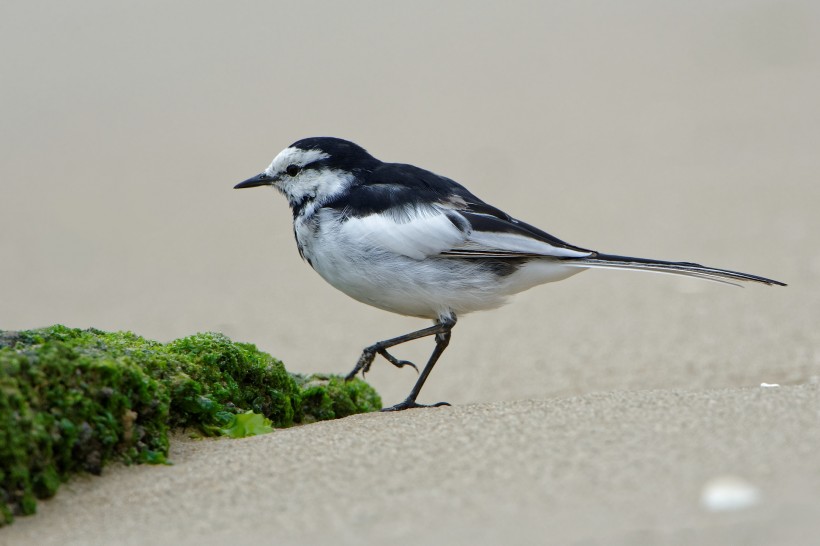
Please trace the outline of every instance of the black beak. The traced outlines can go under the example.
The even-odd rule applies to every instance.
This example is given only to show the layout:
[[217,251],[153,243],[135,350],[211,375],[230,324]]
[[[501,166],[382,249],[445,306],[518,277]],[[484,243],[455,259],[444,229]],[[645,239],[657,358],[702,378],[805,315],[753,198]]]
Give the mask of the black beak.
[[255,187],[266,185],[272,185],[277,179],[268,175],[264,172],[263,172],[240,183],[234,186],[234,189],[239,189]]

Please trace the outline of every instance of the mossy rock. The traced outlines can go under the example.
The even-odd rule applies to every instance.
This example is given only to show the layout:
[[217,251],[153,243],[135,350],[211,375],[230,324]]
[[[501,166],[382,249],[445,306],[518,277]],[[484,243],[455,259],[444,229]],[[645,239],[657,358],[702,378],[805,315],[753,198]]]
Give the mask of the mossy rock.
[[339,418],[359,413],[377,411],[381,408],[381,399],[374,389],[363,381],[345,381],[342,377],[320,374],[316,374],[309,376],[294,376],[301,389],[302,403],[302,422],[306,423]]
[[190,428],[204,435],[245,436],[299,423],[335,418],[379,409],[382,404],[376,391],[359,379],[348,382],[333,376],[295,376],[288,373],[281,362],[247,343],[237,343],[218,333],[201,333],[164,344],[129,333],[73,329],[58,325],[48,328],[15,332],[0,332],[0,526],[11,521],[15,514],[32,514],[36,509],[36,498],[49,498],[72,473],[83,471],[99,474],[105,464],[115,459],[127,463],[162,463],[167,461],[169,428]]

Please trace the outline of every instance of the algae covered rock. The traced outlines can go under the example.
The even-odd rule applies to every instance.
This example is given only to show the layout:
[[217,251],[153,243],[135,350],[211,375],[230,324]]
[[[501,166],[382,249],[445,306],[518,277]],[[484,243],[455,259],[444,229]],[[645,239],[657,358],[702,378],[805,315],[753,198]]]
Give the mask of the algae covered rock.
[[302,401],[302,422],[307,423],[344,417],[358,413],[377,411],[381,408],[381,399],[374,389],[363,381],[345,381],[343,377],[320,374],[314,374],[309,376],[298,375],[294,376],[301,389]]
[[36,508],[36,498],[52,497],[61,482],[74,472],[83,471],[99,474],[104,464],[113,460],[129,463],[164,463],[168,454],[168,428],[191,428],[201,434],[239,437],[267,432],[273,428],[378,410],[382,403],[372,387],[357,379],[346,383],[338,377],[310,378],[290,375],[279,361],[250,344],[233,342],[221,333],[201,333],[164,344],[129,333],[73,329],[58,325],[44,329],[0,333],[0,525],[10,522],[15,514],[32,514]]
[[165,346],[168,358],[164,360],[164,367],[151,372],[168,383],[171,394],[171,426],[195,426],[205,433],[216,434],[235,415],[251,410],[268,418],[277,427],[287,427],[297,423],[301,397],[299,388],[291,375],[287,373],[282,362],[259,350],[251,344],[233,342],[222,334],[204,333],[172,341]]
[[60,340],[47,336],[27,346],[28,339],[20,341],[22,348],[0,348],[0,522],[10,522],[13,511],[28,515],[35,511],[35,497],[46,498],[54,494],[61,481],[71,473],[81,470],[99,474],[104,463],[116,456],[125,461],[163,462],[167,453],[168,392],[159,382],[146,374],[134,358],[123,356],[102,356],[91,349],[79,350]]

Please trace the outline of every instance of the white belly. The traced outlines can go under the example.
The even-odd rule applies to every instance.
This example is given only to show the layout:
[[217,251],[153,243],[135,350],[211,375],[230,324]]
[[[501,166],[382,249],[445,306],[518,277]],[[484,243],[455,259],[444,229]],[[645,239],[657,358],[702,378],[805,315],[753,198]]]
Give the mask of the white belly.
[[317,230],[315,224],[297,222],[295,226],[296,235],[304,256],[316,271],[331,285],[357,300],[375,307],[403,315],[434,319],[453,314],[459,316],[469,312],[495,308],[505,303],[508,296],[540,284],[564,279],[584,269],[567,267],[554,260],[536,259],[501,271],[484,260],[457,258],[427,258],[419,260],[389,251],[375,248],[360,241],[344,240],[341,230],[333,229],[332,223],[323,218],[325,229]]

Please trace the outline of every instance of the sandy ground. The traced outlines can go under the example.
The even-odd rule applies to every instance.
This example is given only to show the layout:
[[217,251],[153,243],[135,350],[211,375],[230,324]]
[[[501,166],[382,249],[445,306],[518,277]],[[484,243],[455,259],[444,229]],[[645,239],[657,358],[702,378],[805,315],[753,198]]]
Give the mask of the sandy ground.
[[[816,3],[789,1],[585,4],[550,2],[483,7],[468,3],[302,5],[261,1],[207,8],[196,2],[123,7],[102,2],[5,5],[0,10],[3,129],[0,133],[0,329],[20,329],[56,323],[133,331],[162,341],[208,329],[256,343],[297,371],[348,372],[364,345],[426,325],[363,306],[328,287],[298,259],[285,202],[263,190],[234,192],[231,185],[263,169],[278,150],[304,135],[333,135],[354,139],[382,159],[418,164],[459,180],[487,201],[570,242],[608,252],[698,262],[769,276],[789,283],[790,287],[737,289],[665,276],[598,271],[527,292],[502,309],[460,319],[450,346],[422,393],[421,402],[450,401],[454,408],[349,418],[240,441],[174,441],[174,467],[107,468],[102,478],[81,477],[64,487],[39,513],[0,531],[0,544],[226,543],[394,543],[733,544],[811,544],[820,531],[818,448],[820,353],[820,106],[820,10]],[[738,476],[757,491],[757,502],[735,511],[712,512],[700,502],[703,487],[724,476]],[[416,376],[379,362],[368,378],[390,404],[404,398]],[[421,362],[431,349],[423,340],[398,354]]]
[[[820,389],[815,386],[702,391],[643,391],[596,394],[570,398],[459,406],[452,409],[358,416],[239,441],[176,441],[173,467],[112,468],[104,479],[76,479],[35,517],[20,521],[1,535],[10,544],[68,545],[113,544],[511,544],[816,544],[817,494],[820,483],[818,408]],[[742,510],[713,512],[702,505],[703,487],[725,475],[742,478],[758,489],[758,502]]]

